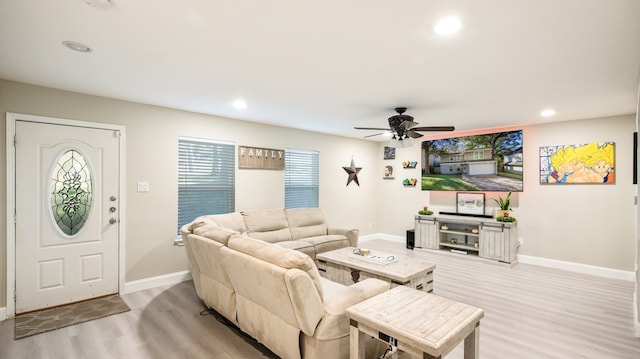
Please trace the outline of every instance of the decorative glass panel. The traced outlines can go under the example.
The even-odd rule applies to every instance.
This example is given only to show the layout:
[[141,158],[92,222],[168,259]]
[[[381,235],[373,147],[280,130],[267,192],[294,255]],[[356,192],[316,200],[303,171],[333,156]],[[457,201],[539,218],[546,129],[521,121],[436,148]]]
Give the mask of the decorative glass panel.
[[60,230],[67,235],[71,236],[76,235],[85,224],[88,218],[92,204],[93,198],[93,182],[92,171],[86,158],[79,152],[75,150],[67,150],[53,167],[50,185],[51,194],[50,201],[53,218]]

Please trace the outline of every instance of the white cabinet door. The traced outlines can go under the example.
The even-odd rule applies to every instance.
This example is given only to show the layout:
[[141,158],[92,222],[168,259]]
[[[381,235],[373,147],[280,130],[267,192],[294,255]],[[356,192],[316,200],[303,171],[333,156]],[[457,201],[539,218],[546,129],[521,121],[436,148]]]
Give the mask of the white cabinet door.
[[416,241],[415,246],[417,247],[431,249],[438,249],[439,247],[437,232],[437,228],[435,218],[425,218],[417,217],[415,223],[415,239]]
[[508,231],[501,227],[486,226],[482,226],[480,230],[479,247],[479,256],[485,258],[493,259],[501,261],[505,261],[505,248],[507,248],[506,243],[508,243]]

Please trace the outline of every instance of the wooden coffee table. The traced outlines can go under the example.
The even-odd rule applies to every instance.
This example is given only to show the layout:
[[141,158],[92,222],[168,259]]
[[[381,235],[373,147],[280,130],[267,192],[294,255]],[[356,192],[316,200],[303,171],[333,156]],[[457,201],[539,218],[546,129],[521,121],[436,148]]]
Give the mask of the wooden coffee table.
[[[321,276],[344,285],[349,285],[368,278],[376,278],[389,282],[392,288],[398,286],[405,286],[428,292],[433,292],[433,276],[434,264],[402,256],[393,256],[393,260],[383,261],[376,261],[354,255],[355,247],[348,247],[315,255],[316,262]],[[387,256],[372,250],[371,255],[381,254]]]
[[350,319],[350,359],[365,359],[364,346],[364,339],[367,334],[395,346],[400,351],[408,353],[415,357],[430,359],[443,357],[464,340],[464,359],[479,359],[479,323],[484,314],[482,309],[432,294],[402,286],[399,286],[348,308],[345,313]]

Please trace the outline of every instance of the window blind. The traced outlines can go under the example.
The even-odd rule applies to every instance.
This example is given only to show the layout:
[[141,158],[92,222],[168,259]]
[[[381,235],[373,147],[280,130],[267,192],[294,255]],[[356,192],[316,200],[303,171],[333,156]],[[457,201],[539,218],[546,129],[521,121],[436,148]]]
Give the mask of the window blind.
[[291,149],[285,149],[285,208],[308,208],[319,207],[319,153],[314,151],[310,151]]
[[231,143],[218,142],[199,139],[186,138],[180,137],[179,141],[178,176],[178,235],[183,225],[190,222],[200,215],[226,213],[235,211],[235,145]]

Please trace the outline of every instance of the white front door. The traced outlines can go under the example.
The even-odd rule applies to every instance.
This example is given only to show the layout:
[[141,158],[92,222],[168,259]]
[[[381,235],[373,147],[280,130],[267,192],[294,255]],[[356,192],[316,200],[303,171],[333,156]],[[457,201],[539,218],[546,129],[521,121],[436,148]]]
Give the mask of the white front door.
[[16,314],[83,300],[118,292],[119,204],[119,131],[17,120],[15,126],[15,204],[16,214],[15,237],[15,285],[16,293],[15,310]]

